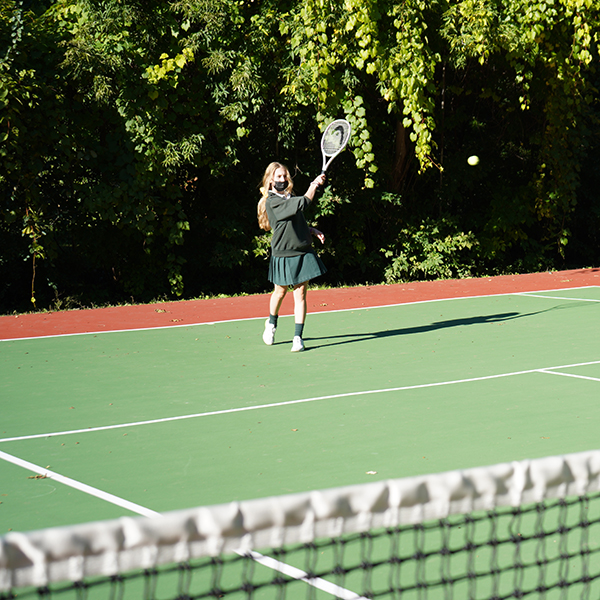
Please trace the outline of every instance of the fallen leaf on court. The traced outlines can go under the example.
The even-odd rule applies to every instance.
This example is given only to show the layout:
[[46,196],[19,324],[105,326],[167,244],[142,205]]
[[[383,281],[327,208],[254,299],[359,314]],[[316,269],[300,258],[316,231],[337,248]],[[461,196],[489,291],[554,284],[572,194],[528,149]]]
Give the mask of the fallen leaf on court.
[[155,312],[160,313],[165,313],[168,312],[164,309],[155,309]]
[[184,319],[171,319],[170,322],[179,322],[183,320]]
[[550,439],[550,437],[542,436],[541,439]]
[[28,476],[28,479],[44,479],[48,477],[47,474],[41,475],[42,474],[38,474],[33,476]]
[[292,431],[296,432],[297,431],[299,430],[297,429],[292,429]]
[[377,474],[377,471],[367,471],[366,474],[368,475],[372,475]]

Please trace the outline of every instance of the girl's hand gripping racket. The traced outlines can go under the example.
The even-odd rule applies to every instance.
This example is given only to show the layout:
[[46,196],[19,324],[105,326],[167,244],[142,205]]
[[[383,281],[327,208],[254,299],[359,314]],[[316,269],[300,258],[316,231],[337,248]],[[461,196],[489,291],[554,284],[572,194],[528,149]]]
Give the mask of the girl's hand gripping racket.
[[343,119],[339,119],[330,123],[325,130],[322,136],[321,143],[321,148],[323,159],[322,174],[324,174],[332,160],[344,149],[351,135],[351,126],[349,122]]

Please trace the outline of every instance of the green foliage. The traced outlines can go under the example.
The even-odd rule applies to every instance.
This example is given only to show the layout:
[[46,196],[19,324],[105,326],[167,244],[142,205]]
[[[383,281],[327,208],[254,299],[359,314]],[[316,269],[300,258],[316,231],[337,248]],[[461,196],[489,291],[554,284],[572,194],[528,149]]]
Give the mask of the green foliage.
[[[512,122],[519,127],[520,143],[536,154],[526,193],[518,192],[531,203],[532,214],[543,230],[537,235],[553,244],[558,254],[564,258],[569,236],[567,223],[576,206],[580,166],[589,140],[590,108],[597,90],[592,83],[592,59],[597,50],[600,7],[590,0],[546,1],[515,0],[505,3],[471,0],[452,4],[444,14],[441,32],[450,49],[450,57],[457,68],[467,69],[471,58],[485,67],[494,65],[496,82],[490,82],[479,91],[479,96],[491,98],[498,107],[504,106],[506,124]],[[529,112],[528,119],[535,121],[536,129],[528,131],[526,122],[511,115],[517,108],[517,93],[519,109]],[[456,92],[461,93],[478,91],[463,85]],[[514,229],[506,232],[515,239],[523,235]],[[497,81],[500,74],[507,84],[498,90]],[[505,218],[510,219],[513,215],[506,213]],[[518,226],[527,224],[524,219]]]
[[432,133],[435,123],[433,118],[434,102],[434,73],[439,57],[427,43],[427,16],[437,3],[409,0],[401,3],[354,0],[346,0],[336,5],[318,0],[306,0],[293,12],[289,27],[295,64],[288,69],[287,76],[289,83],[286,92],[292,94],[301,102],[316,104],[322,121],[336,115],[341,105],[354,131],[351,147],[356,159],[356,166],[364,172],[364,186],[370,188],[375,186],[374,174],[379,171],[372,141],[373,127],[368,118],[370,108],[360,91],[365,82],[386,102],[388,111],[399,116],[405,128],[410,130],[410,138],[414,145],[414,152],[423,170],[434,163]]
[[[0,1],[0,73],[0,236],[0,275],[5,283],[0,302],[5,307],[47,306],[66,296],[82,303],[265,290],[269,236],[258,231],[255,213],[260,176],[271,159],[285,162],[295,175],[296,191],[301,194],[320,167],[319,137],[329,119],[345,116],[354,128],[349,147],[331,166],[326,189],[307,217],[326,233],[327,283],[390,281],[543,268],[599,261],[598,169],[594,157],[600,129],[598,57],[600,8],[594,0],[345,0],[335,3],[318,0],[88,0],[30,1]],[[466,165],[471,153],[481,156],[477,168]]]
[[420,225],[402,229],[397,243],[392,247],[382,249],[384,256],[390,260],[384,272],[386,283],[398,283],[417,280],[446,279],[471,277],[477,273],[477,240],[472,232],[465,233],[459,230],[451,218],[443,218],[438,220],[427,219]]

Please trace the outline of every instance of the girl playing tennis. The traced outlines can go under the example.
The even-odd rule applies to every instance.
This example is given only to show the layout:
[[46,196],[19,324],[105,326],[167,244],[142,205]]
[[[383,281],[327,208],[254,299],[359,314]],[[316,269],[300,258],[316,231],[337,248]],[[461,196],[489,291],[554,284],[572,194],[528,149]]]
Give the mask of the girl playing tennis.
[[289,171],[285,165],[273,161],[267,168],[264,174],[261,187],[262,197],[258,204],[258,216],[259,226],[266,231],[272,230],[271,253],[268,279],[275,285],[270,301],[270,315],[265,324],[263,340],[268,346],[273,344],[280,307],[289,287],[293,288],[294,304],[295,330],[291,352],[304,351],[302,336],[307,309],[306,304],[307,289],[309,280],[325,273],[326,269],[323,263],[313,250],[311,235],[315,235],[323,244],[324,234],[316,229],[308,227],[303,212],[314,198],[317,188],[325,182],[325,175],[321,174],[311,183],[304,196],[292,196],[293,183]]

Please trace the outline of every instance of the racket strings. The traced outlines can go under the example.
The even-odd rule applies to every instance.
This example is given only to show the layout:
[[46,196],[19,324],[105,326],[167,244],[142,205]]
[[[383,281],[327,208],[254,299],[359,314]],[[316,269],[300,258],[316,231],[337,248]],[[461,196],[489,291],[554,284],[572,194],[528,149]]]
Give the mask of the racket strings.
[[350,128],[343,123],[338,123],[333,127],[324,133],[322,148],[324,153],[328,155],[333,155],[340,151],[346,144],[350,134]]

